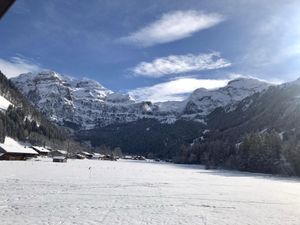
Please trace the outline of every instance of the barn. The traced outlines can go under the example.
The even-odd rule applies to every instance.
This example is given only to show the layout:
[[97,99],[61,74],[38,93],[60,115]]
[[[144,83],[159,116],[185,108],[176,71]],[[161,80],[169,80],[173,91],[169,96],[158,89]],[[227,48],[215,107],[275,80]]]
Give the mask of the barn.
[[26,160],[26,159],[38,156],[38,152],[37,152],[33,149],[20,143],[9,137],[6,137],[4,143],[0,143],[0,160]]
[[61,150],[53,150],[52,152],[51,150],[52,159],[53,157],[53,162],[67,162],[67,153],[68,155],[67,151]]
[[55,162],[62,163],[67,162],[67,157],[65,156],[57,156],[53,157],[53,162]]

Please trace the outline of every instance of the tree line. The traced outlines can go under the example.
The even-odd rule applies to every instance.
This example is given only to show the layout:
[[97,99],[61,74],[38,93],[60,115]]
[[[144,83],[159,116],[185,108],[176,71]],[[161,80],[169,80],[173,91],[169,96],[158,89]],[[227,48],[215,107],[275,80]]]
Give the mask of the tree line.
[[183,145],[177,153],[174,159],[176,163],[198,163],[206,165],[206,168],[221,168],[234,169],[242,171],[257,172],[276,174],[295,175],[300,176],[300,142],[299,138],[300,134],[294,131],[281,134],[273,130],[264,132],[253,132],[246,134],[241,143],[235,143],[225,139],[218,139],[200,142],[197,142],[189,146]]

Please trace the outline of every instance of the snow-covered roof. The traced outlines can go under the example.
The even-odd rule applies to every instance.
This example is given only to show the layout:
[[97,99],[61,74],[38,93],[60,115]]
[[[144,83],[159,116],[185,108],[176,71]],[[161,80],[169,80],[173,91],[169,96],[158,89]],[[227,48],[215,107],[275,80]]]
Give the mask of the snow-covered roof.
[[53,159],[66,159],[66,157],[64,156],[57,156],[53,157]]
[[9,105],[14,105],[12,103],[2,96],[0,94],[0,109],[3,110],[7,110],[7,109]]
[[33,149],[39,151],[39,152],[48,153],[50,152],[50,150],[43,148],[45,147],[37,146],[32,146]]
[[100,158],[106,156],[103,154],[97,153],[93,153],[93,157],[96,158]]
[[33,149],[28,147],[28,146],[23,145],[20,143],[9,137],[6,137],[4,143],[0,143],[0,148],[1,148],[7,153],[14,153],[31,154],[38,155],[38,153],[34,150]]
[[85,151],[80,152],[85,155],[91,155],[93,154]]
[[61,150],[54,150],[51,152],[58,152],[64,155],[67,155],[67,151]]

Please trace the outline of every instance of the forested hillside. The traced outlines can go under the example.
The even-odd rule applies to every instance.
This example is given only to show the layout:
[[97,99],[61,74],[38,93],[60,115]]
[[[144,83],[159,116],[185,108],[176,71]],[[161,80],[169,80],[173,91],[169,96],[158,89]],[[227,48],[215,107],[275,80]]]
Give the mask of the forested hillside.
[[44,145],[56,147],[63,147],[67,144],[65,143],[70,141],[68,131],[50,122],[42,115],[31,105],[5,76],[4,74],[0,72],[0,95],[11,103],[7,109],[1,109],[0,114],[0,141],[3,143],[5,136],[9,136],[18,140],[23,141],[28,141],[33,144]]
[[190,143],[201,134],[206,125],[202,123],[190,121],[179,120],[171,124],[163,124],[154,119],[145,119],[129,123],[112,125],[96,129],[78,132],[77,136],[79,140],[90,141],[93,146],[105,145],[111,147],[111,148],[120,147],[124,153],[139,154],[156,158],[167,159],[171,159],[175,156],[176,152],[180,150],[181,146],[186,143]]
[[263,93],[254,95],[240,102],[235,110],[227,112],[226,108],[219,108],[209,115],[207,131],[202,134],[191,146],[186,146],[176,157],[177,162],[186,163],[201,163],[206,164],[208,168],[215,167],[222,167],[246,171],[300,175],[300,98],[300,83],[297,79],[297,81],[270,88]]
[[300,175],[300,81],[271,87],[262,93],[257,93],[245,99],[232,108],[220,107],[209,114],[203,123],[180,120],[173,124],[162,124],[154,120],[142,120],[125,124],[113,125],[97,129],[79,132],[77,137],[81,140],[91,140],[92,145],[97,146],[104,144],[111,147],[121,147],[123,151],[135,154],[143,154],[165,159],[171,159],[178,163],[195,163],[204,164],[209,168],[225,168],[246,171],[293,175]]

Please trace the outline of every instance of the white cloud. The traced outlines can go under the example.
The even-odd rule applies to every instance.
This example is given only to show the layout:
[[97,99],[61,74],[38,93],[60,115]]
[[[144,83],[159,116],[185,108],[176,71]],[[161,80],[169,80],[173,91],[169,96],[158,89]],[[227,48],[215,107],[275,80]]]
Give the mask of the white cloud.
[[224,17],[218,14],[209,14],[193,10],[186,11],[175,11],[164,14],[160,19],[133,33],[126,37],[121,38],[121,41],[128,43],[132,43],[138,45],[146,47],[158,44],[166,43],[182,39],[188,37],[201,30],[209,28],[214,26],[223,21]]
[[0,58],[0,71],[9,78],[17,76],[23,73],[32,72],[42,70],[42,68],[38,65],[31,62],[23,58],[17,57],[13,57],[9,60],[7,60]]
[[179,79],[157,84],[153,86],[139,88],[132,90],[128,92],[131,97],[138,101],[143,101],[145,100],[154,102],[175,101],[179,101],[183,100],[191,93],[196,89],[199,88],[213,89],[221,87],[226,86],[229,80],[230,79],[219,79],[221,80],[213,79],[207,79],[185,78],[179,78]]
[[158,58],[150,62],[142,62],[132,69],[136,76],[156,77],[160,77],[171,74],[176,74],[190,72],[195,71],[199,71],[217,69],[228,67],[232,64],[230,62],[220,57],[220,53],[216,52],[206,54],[200,54],[196,55],[192,54],[182,55],[171,55],[167,57]]

